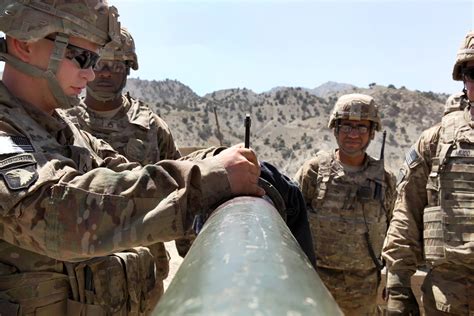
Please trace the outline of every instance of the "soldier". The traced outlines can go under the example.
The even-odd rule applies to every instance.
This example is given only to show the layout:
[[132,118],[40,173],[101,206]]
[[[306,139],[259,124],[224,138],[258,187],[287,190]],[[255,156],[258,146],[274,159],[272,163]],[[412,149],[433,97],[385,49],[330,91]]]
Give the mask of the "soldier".
[[376,299],[382,265],[379,259],[395,196],[395,183],[394,176],[384,169],[383,160],[377,160],[366,154],[366,150],[376,131],[380,131],[381,125],[378,109],[373,98],[362,94],[348,94],[340,97],[335,105],[329,121],[329,128],[332,128],[339,148],[331,152],[319,151],[315,158],[310,159],[300,168],[295,177],[300,187],[306,202],[316,258],[317,271],[322,280],[346,315],[372,315],[376,313]]
[[148,295],[156,283],[153,258],[145,246],[180,237],[188,230],[195,216],[206,215],[212,206],[235,195],[263,195],[264,191],[257,184],[260,171],[255,154],[250,150],[235,146],[203,161],[164,161],[142,167],[118,154],[106,143],[75,127],[69,120],[58,113],[56,108],[77,105],[79,95],[88,82],[94,79],[93,67],[97,61],[100,46],[119,44],[120,27],[117,21],[117,11],[103,0],[30,0],[9,0],[0,3],[0,29],[7,37],[0,39],[0,58],[6,62],[0,88],[0,312],[7,315],[110,315],[143,314],[149,312]]
[[[121,43],[119,47],[103,49],[101,53],[101,58],[94,69],[95,79],[87,84],[87,93],[85,102],[76,107],[67,110],[67,114],[72,122],[76,123],[80,128],[89,132],[95,136],[104,140],[130,161],[137,162],[144,165],[167,159],[175,160],[181,157],[168,126],[159,116],[152,112],[146,104],[131,97],[129,93],[125,94],[122,93],[127,81],[127,77],[130,73],[130,69],[138,70],[138,60],[135,50],[135,44],[132,36],[125,28],[121,28]],[[158,243],[149,247],[155,259],[157,267],[157,299],[163,294],[163,281],[168,276],[169,268],[169,257],[163,243]],[[177,244],[180,253],[184,252],[179,247],[183,242]]]
[[398,195],[383,251],[388,270],[387,285],[388,298],[387,307],[389,315],[406,315],[419,313],[419,308],[410,287],[410,279],[419,265],[426,264],[430,267],[422,286],[422,295],[423,305],[426,315],[474,315],[474,196],[472,192],[474,177],[474,141],[473,120],[474,110],[470,102],[474,101],[474,33],[467,34],[458,53],[453,72],[453,79],[463,81],[469,103],[464,110],[454,111],[443,116],[441,123],[425,130],[406,156],[405,163],[401,170],[397,187]]

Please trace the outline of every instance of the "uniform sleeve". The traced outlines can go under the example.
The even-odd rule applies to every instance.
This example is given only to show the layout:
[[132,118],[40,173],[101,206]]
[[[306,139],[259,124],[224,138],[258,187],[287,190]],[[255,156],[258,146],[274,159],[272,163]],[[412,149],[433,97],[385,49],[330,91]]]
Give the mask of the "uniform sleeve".
[[45,153],[18,153],[0,156],[0,238],[19,247],[48,256],[55,259],[67,261],[77,261],[108,254],[141,245],[145,246],[161,241],[169,241],[182,236],[191,225],[194,215],[207,209],[212,205],[230,197],[231,193],[225,170],[214,158],[196,162],[182,161],[164,161],[156,164],[119,172],[104,168],[97,168],[84,173],[76,169],[75,165],[70,159],[57,155],[44,157]]
[[391,172],[387,170],[385,175],[386,181],[386,185],[387,185],[384,202],[384,206],[387,213],[388,222],[389,221],[391,220],[393,214],[393,210],[397,196],[396,187],[396,179],[395,175]]
[[158,134],[157,136],[158,146],[160,150],[160,160],[173,160],[180,159],[181,155],[174,140],[171,132],[168,126],[163,119],[161,119],[158,115],[154,114],[154,118],[158,126]]
[[317,158],[313,158],[313,159],[306,161],[303,165],[297,172],[294,178],[295,182],[298,184],[301,191],[307,207],[311,207],[311,203],[316,193],[316,184],[318,173],[318,163]]
[[423,211],[427,203],[427,195],[426,188],[427,180],[431,167],[431,162],[432,148],[436,148],[436,144],[439,136],[439,127],[434,127],[424,132],[415,144],[406,155],[405,163],[401,169],[397,186],[398,193],[383,250],[383,256],[387,263],[388,272],[387,287],[410,287],[410,278],[416,271],[417,266],[423,263]]

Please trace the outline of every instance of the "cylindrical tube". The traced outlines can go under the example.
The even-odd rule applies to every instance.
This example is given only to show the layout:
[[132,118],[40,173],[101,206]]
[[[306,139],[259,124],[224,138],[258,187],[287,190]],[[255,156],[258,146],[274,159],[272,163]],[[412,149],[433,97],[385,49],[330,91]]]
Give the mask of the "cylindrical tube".
[[274,207],[262,198],[252,197],[237,197],[220,206],[207,221],[192,246],[156,309],[154,315],[308,315],[342,315],[341,311],[313,268],[283,220]]

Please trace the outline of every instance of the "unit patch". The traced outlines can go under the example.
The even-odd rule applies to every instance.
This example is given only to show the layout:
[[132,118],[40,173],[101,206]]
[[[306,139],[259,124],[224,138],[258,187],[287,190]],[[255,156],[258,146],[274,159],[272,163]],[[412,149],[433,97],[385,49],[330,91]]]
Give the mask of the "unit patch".
[[34,152],[34,149],[28,138],[23,136],[0,136],[0,155],[8,154],[23,153]]
[[4,180],[6,184],[10,190],[17,190],[24,189],[29,187],[38,179],[38,175],[36,165],[36,160],[32,154],[22,154],[16,156],[5,159],[0,162],[0,174]]

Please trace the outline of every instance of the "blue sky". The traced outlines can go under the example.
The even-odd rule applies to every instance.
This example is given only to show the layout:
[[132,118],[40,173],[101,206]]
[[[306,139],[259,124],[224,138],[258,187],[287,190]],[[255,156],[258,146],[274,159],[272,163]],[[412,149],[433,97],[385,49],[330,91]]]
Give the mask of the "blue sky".
[[279,86],[287,86],[313,88],[328,81],[348,83],[363,87],[373,82],[384,85],[393,84],[397,87],[404,85],[407,89],[450,93],[462,90],[462,83],[452,81],[451,74],[457,50],[467,31],[474,29],[474,1],[447,0],[443,1],[411,0],[385,1],[381,0],[363,1],[335,0],[331,1],[235,0],[206,1],[194,0],[109,0],[109,4],[114,5],[119,9],[121,24],[130,30],[135,39],[139,56],[140,70],[131,73],[132,77],[153,80],[175,79],[187,85],[200,95],[221,89],[246,87],[258,93]]

